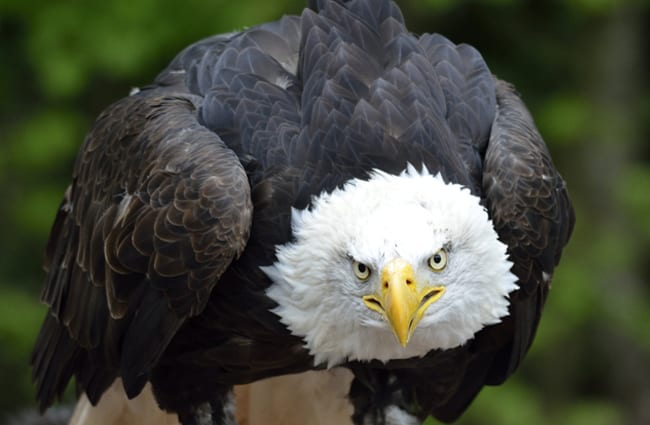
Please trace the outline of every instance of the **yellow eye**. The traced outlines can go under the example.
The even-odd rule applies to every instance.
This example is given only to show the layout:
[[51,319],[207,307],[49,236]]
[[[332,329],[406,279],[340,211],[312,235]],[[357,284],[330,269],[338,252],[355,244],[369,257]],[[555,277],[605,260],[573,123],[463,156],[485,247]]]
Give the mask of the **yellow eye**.
[[445,249],[441,248],[429,258],[428,263],[429,267],[434,271],[439,272],[445,268],[447,264],[447,253]]
[[358,279],[362,281],[366,281],[370,276],[371,272],[370,268],[364,264],[357,261],[354,261],[352,267],[353,265],[353,270],[355,275]]

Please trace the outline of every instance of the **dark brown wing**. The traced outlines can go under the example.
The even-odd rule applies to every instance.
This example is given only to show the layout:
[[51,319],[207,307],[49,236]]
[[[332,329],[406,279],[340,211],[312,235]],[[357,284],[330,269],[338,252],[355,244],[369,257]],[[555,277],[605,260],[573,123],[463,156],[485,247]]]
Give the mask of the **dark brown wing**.
[[484,385],[497,385],[506,380],[518,366],[532,343],[551,282],[552,274],[573,229],[575,217],[563,179],[554,167],[548,150],[535,126],[532,118],[512,86],[498,79],[495,83],[497,108],[483,164],[483,187],[486,205],[501,240],[508,245],[510,258],[513,263],[512,271],[518,276],[519,290],[511,294],[510,313],[500,324],[489,327],[478,333],[470,348],[472,355],[468,362],[461,382],[453,396],[442,405],[434,409],[434,416],[445,421],[452,421],[462,413]]
[[501,240],[508,245],[510,258],[514,264],[512,270],[519,279],[519,290],[512,295],[510,320],[514,324],[512,345],[502,353],[500,369],[493,371],[492,379],[500,383],[517,367],[532,341],[550,285],[553,272],[560,259],[563,248],[568,241],[574,225],[575,217],[564,181],[555,168],[548,150],[534,124],[531,116],[512,86],[502,81],[496,81],[497,110],[484,163],[483,184],[488,210]]
[[77,158],[73,182],[67,191],[53,227],[46,253],[47,278],[42,298],[50,307],[33,353],[32,362],[41,407],[47,407],[62,391],[73,374],[78,384],[94,402],[117,375],[122,376],[129,397],[139,393],[151,368],[183,322],[202,311],[219,277],[246,245],[252,217],[249,182],[239,160],[217,135],[201,126],[196,119],[197,97],[184,93],[180,85],[148,89],[118,101],[99,116]]

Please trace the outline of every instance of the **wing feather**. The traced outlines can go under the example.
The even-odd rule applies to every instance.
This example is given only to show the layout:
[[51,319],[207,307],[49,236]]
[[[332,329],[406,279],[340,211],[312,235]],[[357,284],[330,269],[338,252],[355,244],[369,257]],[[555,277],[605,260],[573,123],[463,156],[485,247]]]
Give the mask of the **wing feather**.
[[[46,269],[48,274],[42,298],[50,307],[32,358],[41,406],[46,407],[61,393],[73,373],[77,376],[80,387],[87,390],[90,400],[96,400],[115,377],[120,375],[130,396],[139,393],[152,366],[185,320],[201,312],[221,274],[244,249],[249,234],[252,212],[248,179],[237,157],[217,136],[200,125],[195,117],[199,98],[166,88],[145,90],[117,102],[101,114],[88,136],[77,160],[73,183],[67,191],[53,227],[47,249]],[[107,365],[99,375],[91,370],[100,363]]]
[[508,245],[508,252],[513,265],[512,271],[518,276],[519,289],[510,295],[510,313],[501,323],[482,329],[470,344],[470,357],[466,359],[466,369],[455,389],[444,403],[432,406],[431,413],[439,419],[448,422],[455,420],[467,407],[485,384],[494,385],[500,384],[517,368],[532,342],[549,288],[553,270],[559,261],[563,247],[567,243],[574,224],[574,214],[563,179],[553,165],[549,152],[534,124],[531,116],[511,85],[495,79],[496,107],[490,135],[486,147],[482,173],[483,194],[488,211],[501,240]]
[[483,184],[488,210],[501,240],[508,245],[510,257],[514,264],[512,270],[518,276],[520,289],[511,296],[511,311],[508,320],[512,322],[512,343],[504,349],[497,363],[501,366],[494,370],[490,379],[495,382],[501,382],[515,370],[531,344],[549,288],[554,268],[558,264],[564,245],[568,242],[575,219],[564,181],[553,165],[549,152],[534,124],[532,118],[512,86],[502,81],[496,80],[497,112],[494,120],[484,162]]

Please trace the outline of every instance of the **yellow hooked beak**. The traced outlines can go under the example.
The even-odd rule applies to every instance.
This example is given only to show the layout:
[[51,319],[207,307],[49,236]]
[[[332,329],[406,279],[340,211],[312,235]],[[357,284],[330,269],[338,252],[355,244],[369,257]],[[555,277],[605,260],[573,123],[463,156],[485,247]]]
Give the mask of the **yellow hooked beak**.
[[405,260],[398,258],[388,263],[381,272],[381,288],[377,294],[363,296],[363,303],[372,310],[383,314],[391,325],[396,336],[401,345],[405,347],[426,310],[431,304],[440,298],[446,289],[442,286],[428,287],[418,291],[418,286],[412,266]]

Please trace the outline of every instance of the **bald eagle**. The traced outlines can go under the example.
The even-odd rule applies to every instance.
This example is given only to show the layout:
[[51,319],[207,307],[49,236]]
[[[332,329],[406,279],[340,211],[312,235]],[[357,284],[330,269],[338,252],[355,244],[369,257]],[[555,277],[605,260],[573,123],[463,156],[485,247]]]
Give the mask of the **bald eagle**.
[[391,422],[398,411],[417,422],[430,415],[444,421],[456,420],[484,385],[499,385],[517,368],[533,340],[554,271],[575,221],[566,188],[526,108],[512,86],[494,77],[476,49],[435,34],[414,35],[407,30],[399,8],[390,0],[316,0],[303,13],[233,33],[212,36],[186,48],[148,85],[108,107],[97,119],[80,150],[46,248],[46,283],[41,297],[49,307],[31,358],[41,410],[51,405],[74,376],[78,389],[95,405],[107,389],[120,380],[126,396],[135,398],[149,382],[160,408],[177,414],[183,425],[232,423],[231,387],[265,378],[314,370],[345,368],[353,374],[348,393],[354,424]]

